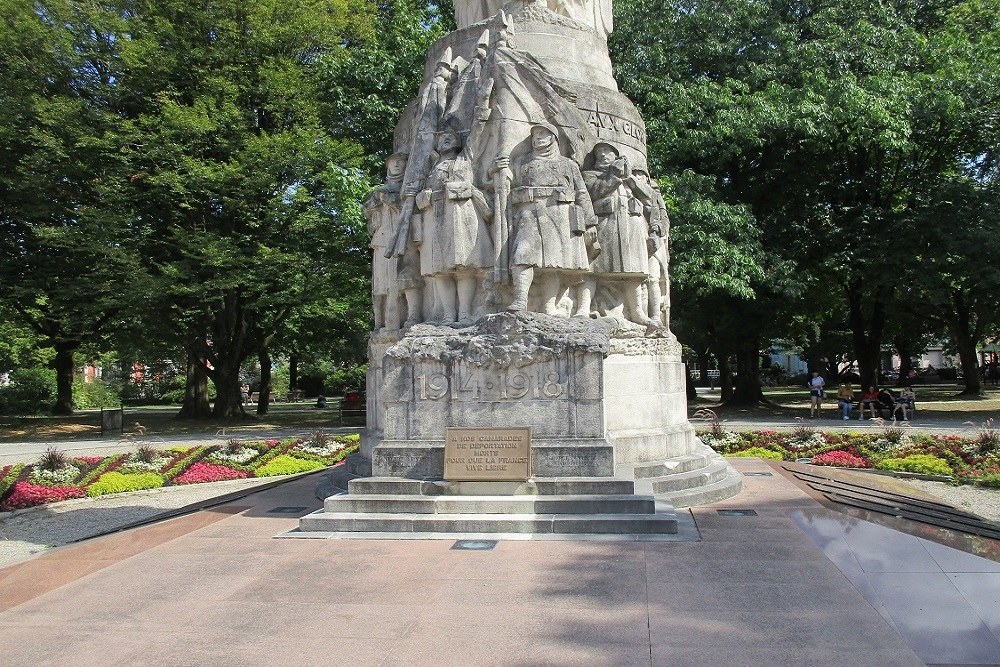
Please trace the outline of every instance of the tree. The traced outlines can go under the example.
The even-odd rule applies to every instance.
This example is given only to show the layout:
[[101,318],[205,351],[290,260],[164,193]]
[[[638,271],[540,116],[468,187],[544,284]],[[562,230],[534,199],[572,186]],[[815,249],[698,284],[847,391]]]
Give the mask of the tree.
[[[763,0],[634,0],[619,4],[620,19],[613,43],[622,88],[634,99],[647,120],[651,168],[661,174],[689,170],[714,181],[716,202],[745,206],[759,232],[764,256],[791,265],[790,279],[801,289],[812,280],[831,280],[843,291],[853,350],[864,384],[875,384],[882,345],[899,278],[911,258],[902,224],[911,217],[913,204],[939,174],[951,172],[958,162],[980,160],[970,148],[981,147],[963,108],[995,108],[996,81],[978,70],[995,71],[993,56],[966,46],[964,27],[974,26],[995,51],[996,1],[862,3],[834,0],[822,3]],[[781,299],[754,304],[776,317]],[[980,127],[996,127],[990,116],[979,114]],[[956,91],[964,86],[973,92],[962,97]],[[759,334],[744,327],[748,338]],[[982,99],[969,106],[977,92]]]
[[71,413],[75,352],[127,317],[142,286],[137,248],[141,233],[105,198],[107,185],[121,175],[118,159],[116,34],[122,24],[116,12],[97,5],[60,0],[36,2],[13,0],[4,4],[0,24],[0,59],[6,66],[0,89],[5,108],[0,118],[0,284],[4,285],[0,297],[21,324],[41,338],[41,344],[54,349],[58,391],[54,413]]
[[1000,268],[996,262],[996,246],[987,240],[1000,238],[1000,183],[987,187],[967,179],[941,183],[934,197],[918,215],[913,228],[916,251],[909,278],[922,305],[916,313],[947,331],[960,359],[964,383],[963,396],[982,396],[977,348],[1000,330],[1000,316],[996,296],[1000,291]]
[[341,273],[358,270],[367,245],[359,202],[369,185],[359,169],[363,152],[356,143],[334,136],[323,127],[319,113],[322,104],[317,62],[343,56],[343,44],[358,40],[371,30],[371,16],[366,3],[317,0],[200,3],[177,0],[170,2],[140,2],[129,16],[128,39],[122,42],[122,86],[130,90],[130,114],[122,132],[130,139],[124,156],[131,173],[119,203],[149,229],[151,272],[160,285],[160,295],[174,312],[174,332],[188,350],[190,412],[199,417],[205,408],[202,388],[207,377],[216,385],[215,418],[242,416],[239,369],[247,359],[262,353],[295,309],[342,287]]

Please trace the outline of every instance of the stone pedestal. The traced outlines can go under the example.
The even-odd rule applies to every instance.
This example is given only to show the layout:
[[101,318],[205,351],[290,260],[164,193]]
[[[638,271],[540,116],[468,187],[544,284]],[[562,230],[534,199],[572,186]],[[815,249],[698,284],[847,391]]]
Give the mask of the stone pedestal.
[[[669,330],[669,218],[665,200],[647,165],[645,124],[634,105],[617,88],[606,46],[611,27],[611,0],[565,3],[524,0],[456,2],[457,30],[429,47],[422,89],[397,122],[385,180],[364,202],[376,261],[373,282],[375,332],[369,345],[368,426],[360,450],[338,479],[347,495],[328,498],[323,512],[302,519],[302,530],[334,532],[515,533],[654,535],[677,531],[672,507],[728,498],[740,489],[740,475],[696,438],[687,418],[681,347]],[[530,428],[530,477],[522,482],[444,481],[445,428]]]
[[[417,325],[404,336],[376,336],[372,338],[369,380],[369,426],[364,435],[361,452],[350,462],[352,475],[342,474],[341,483],[349,493],[328,498],[324,510],[302,519],[300,530],[364,536],[396,532],[447,535],[498,533],[647,536],[676,533],[677,524],[672,504],[687,505],[727,498],[741,489],[740,478],[725,461],[699,442],[686,418],[685,380],[679,345],[673,337],[647,338],[635,326],[609,319],[598,320],[554,317],[535,313],[499,313],[464,328]],[[443,480],[446,427],[530,428],[532,433],[532,476],[523,482],[464,482]]]
[[371,347],[372,362],[369,378],[369,429],[361,449],[375,476],[432,479],[442,478],[444,427],[530,427],[532,433],[533,475],[539,477],[613,477],[618,466],[690,454],[694,446],[694,433],[686,418],[685,380],[678,342],[673,337],[645,338],[635,328],[623,323],[617,331],[615,321],[556,317],[530,312],[493,314],[464,329],[420,324],[401,337],[374,338]]

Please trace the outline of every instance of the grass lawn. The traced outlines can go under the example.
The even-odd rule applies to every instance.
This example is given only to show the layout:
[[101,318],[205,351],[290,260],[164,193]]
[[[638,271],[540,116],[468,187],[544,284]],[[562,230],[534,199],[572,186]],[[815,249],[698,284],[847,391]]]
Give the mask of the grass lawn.
[[[296,428],[310,430],[339,427],[337,400],[332,399],[327,409],[317,409],[309,402],[271,404],[269,414],[261,418],[252,413],[256,406],[248,406],[248,418],[237,421],[193,421],[176,419],[179,406],[147,406],[125,407],[125,434],[132,432],[136,421],[144,426],[148,436],[193,435],[201,434],[213,437],[224,428],[225,434],[237,437],[254,437],[255,433],[280,428]],[[87,410],[68,416],[8,417],[0,416],[0,442],[8,441],[38,440],[49,441],[100,437],[100,410]],[[345,425],[355,426],[364,425],[356,419],[349,421],[345,420]]]
[[[963,387],[957,384],[916,384],[915,389],[919,419],[957,419],[979,423],[987,419],[1000,417],[1000,387],[987,388],[985,398],[973,400],[957,396]],[[703,398],[691,402],[689,407],[693,409],[708,407],[714,410],[721,416],[770,417],[786,419],[809,414],[809,391],[804,387],[764,387],[764,395],[769,404],[745,408],[719,407],[717,399]],[[832,414],[836,407],[836,387],[831,387],[824,401],[824,409]],[[855,395],[861,395],[858,387],[854,385]],[[698,388],[700,396],[706,388]],[[718,389],[711,395],[718,396]]]

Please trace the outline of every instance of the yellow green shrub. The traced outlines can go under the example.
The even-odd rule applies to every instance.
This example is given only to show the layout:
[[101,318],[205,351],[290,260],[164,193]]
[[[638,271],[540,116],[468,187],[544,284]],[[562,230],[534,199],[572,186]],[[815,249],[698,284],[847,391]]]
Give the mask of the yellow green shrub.
[[254,471],[254,477],[260,477],[289,475],[319,469],[325,467],[324,463],[317,461],[298,458],[287,455],[282,455],[273,459],[261,467]]
[[915,454],[901,458],[887,458],[876,461],[877,468],[893,471],[909,472],[922,474],[950,476],[954,473],[947,461],[939,457],[927,454]]
[[94,497],[110,494],[157,488],[162,487],[164,483],[163,477],[158,474],[150,472],[142,473],[122,473],[113,471],[105,474],[87,488],[87,496]]
[[728,458],[747,457],[756,457],[764,459],[780,460],[784,459],[781,453],[761,447],[752,447],[745,450],[729,453],[724,456]]

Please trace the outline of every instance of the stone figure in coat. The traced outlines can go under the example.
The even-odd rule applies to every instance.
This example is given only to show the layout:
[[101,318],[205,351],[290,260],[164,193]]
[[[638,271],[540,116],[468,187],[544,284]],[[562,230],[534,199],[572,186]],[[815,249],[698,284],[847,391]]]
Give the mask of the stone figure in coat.
[[[531,151],[513,164],[510,198],[511,205],[511,275],[515,294],[509,310],[526,310],[528,306],[528,291],[538,275],[543,313],[558,314],[556,303],[563,282],[579,282],[589,265],[584,235],[597,224],[583,177],[576,162],[562,155],[559,147],[557,129],[546,123],[532,125],[530,133]],[[508,159],[501,158],[497,162],[499,168],[507,168]]]
[[473,305],[477,284],[486,270],[493,267],[494,250],[487,226],[493,215],[491,200],[473,183],[472,164],[461,151],[461,139],[453,129],[445,129],[439,133],[436,148],[438,159],[428,175],[424,189],[416,196],[416,204],[421,216],[420,273],[432,279],[435,301],[433,319],[438,322],[470,324],[473,319]]
[[407,316],[406,327],[420,321],[422,281],[419,271],[418,249],[410,238],[403,257],[386,256],[387,250],[393,248],[395,225],[399,218],[401,209],[401,188],[407,160],[407,153],[396,153],[387,158],[385,183],[373,190],[362,206],[372,238],[373,258],[372,291],[375,330],[388,329],[399,329],[401,316],[399,305],[399,298],[405,299]]
[[579,289],[575,316],[591,316],[592,298],[599,281],[620,290],[627,318],[635,323],[650,324],[642,298],[642,289],[648,275],[648,257],[647,250],[648,226],[644,214],[645,202],[652,196],[650,187],[633,177],[627,159],[621,156],[617,148],[607,142],[597,142],[587,160],[591,167],[582,173],[592,200],[598,223],[597,237],[601,250],[590,266],[591,271]]

